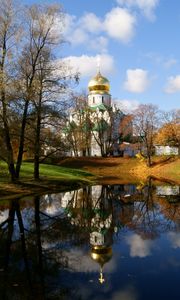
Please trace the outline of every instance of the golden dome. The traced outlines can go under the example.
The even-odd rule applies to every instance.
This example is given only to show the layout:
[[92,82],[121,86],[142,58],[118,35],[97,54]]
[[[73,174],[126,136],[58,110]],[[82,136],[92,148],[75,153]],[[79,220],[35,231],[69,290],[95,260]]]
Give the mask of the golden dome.
[[111,247],[103,246],[94,246],[91,250],[91,258],[95,261],[97,262],[102,266],[110,260],[112,256],[112,249]]
[[100,72],[98,72],[97,75],[90,80],[88,86],[89,91],[92,92],[108,93],[110,89],[110,84],[108,79],[102,76]]
[[100,265],[100,274],[99,281],[102,285],[105,281],[105,279],[103,275],[103,268],[104,264],[108,262],[112,257],[112,248],[109,246],[93,246],[91,250],[91,258],[95,261]]

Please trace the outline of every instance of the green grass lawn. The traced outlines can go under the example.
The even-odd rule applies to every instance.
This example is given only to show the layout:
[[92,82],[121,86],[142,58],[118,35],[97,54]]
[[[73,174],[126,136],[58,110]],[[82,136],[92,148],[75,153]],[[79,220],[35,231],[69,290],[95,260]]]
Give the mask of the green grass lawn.
[[[76,159],[76,163],[74,166],[70,159],[70,161],[66,161],[66,165],[61,166],[57,165],[44,164],[40,164],[40,180],[35,181],[33,177],[33,171],[34,167],[32,162],[24,162],[22,165],[19,182],[16,184],[10,184],[10,177],[8,173],[7,165],[2,161],[0,161],[0,194],[17,193],[31,193],[51,190],[55,190],[57,191],[69,188],[76,188],[84,185],[85,184],[96,184],[100,179],[104,178],[112,181],[116,179],[116,175],[120,174],[123,180],[130,174],[131,178],[129,182],[134,178],[140,180],[145,180],[149,176],[153,176],[159,178],[164,178],[176,182],[180,182],[179,161],[178,159],[166,161],[161,160],[155,161],[156,164],[151,168],[147,168],[144,164],[142,170],[138,162],[133,159],[125,159],[121,158],[115,159],[92,159],[87,158],[86,160],[82,159]],[[129,173],[133,168],[133,174]],[[85,168],[90,171],[81,170]],[[140,173],[141,177],[138,177]],[[120,181],[120,177],[118,177]]]
[[10,183],[10,177],[8,173],[7,163],[0,161],[0,192],[1,196],[0,200],[1,202],[6,199],[10,200],[15,198],[37,193],[39,194],[44,193],[48,191],[59,192],[64,190],[77,188],[89,184],[93,184],[97,178],[90,173],[76,169],[63,167],[59,166],[44,164],[40,164],[40,180],[34,180],[33,175],[33,170],[34,168],[33,163],[28,162],[24,162],[21,169],[19,181],[15,184]]
[[[75,181],[83,180],[88,182],[89,181],[89,177],[93,175],[92,174],[87,172],[75,169],[67,168],[59,166],[44,164],[40,164],[40,179],[48,180],[52,180]],[[29,180],[33,180],[33,163],[28,162],[24,162],[21,169],[20,176],[20,180],[24,181]],[[0,181],[3,182],[8,182],[9,180],[7,165],[5,162],[0,161]]]

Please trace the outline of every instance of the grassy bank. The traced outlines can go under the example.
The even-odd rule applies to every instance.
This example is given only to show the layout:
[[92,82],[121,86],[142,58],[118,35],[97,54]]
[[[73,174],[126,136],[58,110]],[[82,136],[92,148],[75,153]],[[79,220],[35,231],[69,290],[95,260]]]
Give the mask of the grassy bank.
[[92,183],[95,179],[92,174],[86,171],[70,168],[59,166],[44,164],[40,164],[40,180],[36,181],[33,180],[33,163],[23,163],[21,173],[20,179],[18,184],[11,184],[9,181],[9,177],[7,167],[5,163],[1,161],[0,164],[0,187],[1,195],[8,195],[16,193],[16,194],[21,193],[27,194],[27,193],[47,191],[47,190],[54,191],[59,191],[64,189],[68,186],[72,187],[72,188],[80,186],[83,184],[88,184]]
[[112,157],[105,158],[101,158],[94,157],[90,158],[67,158],[60,162],[60,165],[66,167],[80,168],[87,171],[92,173],[99,177],[99,181],[102,183],[119,183],[117,182],[126,183],[132,182],[137,183],[140,181],[146,182],[147,178],[151,176],[155,177],[161,180],[173,182],[176,184],[180,184],[180,160],[176,157],[172,158],[166,157],[155,157],[153,160],[153,164],[151,168],[148,168],[145,161],[141,161],[136,158],[110,158]]
[[174,183],[175,184],[180,184],[180,160],[176,157],[156,157],[153,159],[153,163],[151,168],[148,168],[144,162],[139,163],[136,167],[131,169],[131,173],[135,176],[141,180],[145,180],[149,176],[157,178],[159,180],[161,180]]
[[175,184],[180,184],[180,159],[176,158],[171,158],[159,157],[154,159],[153,166],[150,168],[147,167],[145,161],[141,161],[136,158],[113,158],[84,157],[79,158],[67,158],[61,161],[56,166],[52,165],[42,164],[40,166],[40,181],[33,181],[33,163],[23,163],[20,180],[18,184],[9,184],[9,178],[6,164],[0,161],[0,191],[3,196],[8,195],[34,193],[49,191],[61,191],[67,188],[65,187],[76,188],[85,184],[92,184],[96,182],[104,184],[118,184],[137,183],[141,182],[142,184],[146,182],[148,177],[151,176],[160,180],[174,183]]

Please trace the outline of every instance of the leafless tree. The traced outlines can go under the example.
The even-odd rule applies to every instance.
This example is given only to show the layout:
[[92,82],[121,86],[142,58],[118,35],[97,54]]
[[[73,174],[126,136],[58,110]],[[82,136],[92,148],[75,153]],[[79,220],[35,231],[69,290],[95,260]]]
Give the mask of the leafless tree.
[[[55,5],[43,6],[35,5],[29,8],[28,8],[26,16],[27,18],[27,42],[25,43],[20,62],[20,76],[22,84],[23,95],[22,96],[24,104],[23,107],[22,120],[20,132],[19,145],[19,149],[16,167],[16,176],[18,179],[22,161],[24,149],[25,135],[25,131],[27,123],[28,111],[29,107],[33,100],[35,100],[38,93],[40,102],[39,103],[38,110],[41,111],[40,98],[42,97],[41,92],[42,88],[41,87],[42,82],[36,79],[39,73],[41,68],[40,67],[42,64],[42,60],[47,58],[47,50],[50,58],[54,45],[58,42],[57,36],[53,34],[53,30],[55,25],[56,18],[60,13],[60,8]],[[38,139],[39,132],[38,130],[36,138]],[[36,144],[36,153],[38,148],[37,143]],[[39,89],[39,93],[37,91]]]
[[90,144],[91,134],[90,117],[89,110],[87,104],[87,95],[83,92],[79,94],[72,93],[71,95],[72,101],[72,106],[70,110],[71,115],[70,120],[68,115],[67,117],[67,121],[65,129],[65,136],[67,140],[69,146],[69,150],[72,150],[75,156],[84,155],[82,156],[90,155]]
[[14,161],[13,148],[11,138],[10,126],[9,107],[10,102],[12,99],[12,88],[14,79],[16,75],[16,71],[14,69],[14,60],[16,51],[15,50],[18,43],[19,39],[20,26],[17,21],[17,10],[14,5],[13,0],[0,0],[0,62],[0,115],[2,127],[2,134],[6,150],[6,159],[8,166],[9,172],[11,176],[11,180],[14,181],[16,176],[15,171]]

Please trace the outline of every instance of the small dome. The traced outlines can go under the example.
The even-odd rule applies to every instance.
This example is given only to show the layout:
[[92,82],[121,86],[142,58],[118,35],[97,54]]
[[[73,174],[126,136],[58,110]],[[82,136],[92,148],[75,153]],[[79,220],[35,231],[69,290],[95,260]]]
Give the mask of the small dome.
[[94,77],[89,81],[88,88],[90,92],[94,92],[93,91],[97,93],[98,92],[103,92],[108,93],[110,89],[110,84],[108,79],[102,76],[100,72],[99,71],[95,77]]

